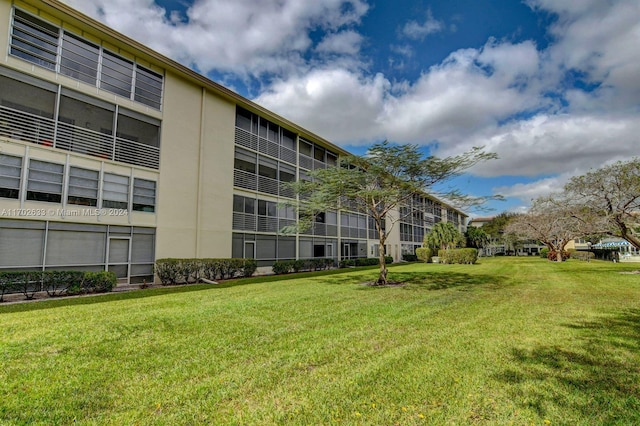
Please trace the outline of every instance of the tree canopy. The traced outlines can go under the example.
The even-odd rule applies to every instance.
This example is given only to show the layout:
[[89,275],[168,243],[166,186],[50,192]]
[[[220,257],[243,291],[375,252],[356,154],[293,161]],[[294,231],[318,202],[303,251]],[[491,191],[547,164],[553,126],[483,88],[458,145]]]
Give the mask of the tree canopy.
[[293,184],[294,189],[300,196],[300,201],[297,206],[300,212],[299,228],[309,227],[318,213],[329,210],[348,210],[365,214],[373,220],[378,235],[380,267],[380,273],[376,284],[387,284],[387,270],[384,257],[384,246],[390,232],[396,223],[403,219],[401,213],[402,207],[410,204],[413,197],[427,195],[446,198],[448,202],[463,205],[481,204],[486,198],[469,196],[453,190],[442,193],[436,192],[434,187],[457,176],[477,163],[496,158],[495,154],[486,152],[477,147],[463,154],[442,159],[432,156],[424,156],[417,145],[394,145],[385,141],[372,146],[365,156],[349,156],[341,157],[339,166],[317,169],[309,173],[309,180],[301,180]]
[[426,247],[440,249],[449,249],[457,247],[464,244],[464,236],[452,223],[446,222],[439,222],[434,225],[424,238],[424,244]]
[[573,204],[581,205],[581,210],[574,213],[593,228],[592,232],[620,237],[626,240],[635,247],[640,249],[640,235],[634,231],[640,224],[640,159],[636,158],[625,162],[619,162],[589,172],[584,175],[572,178],[564,189],[567,197],[571,199]]

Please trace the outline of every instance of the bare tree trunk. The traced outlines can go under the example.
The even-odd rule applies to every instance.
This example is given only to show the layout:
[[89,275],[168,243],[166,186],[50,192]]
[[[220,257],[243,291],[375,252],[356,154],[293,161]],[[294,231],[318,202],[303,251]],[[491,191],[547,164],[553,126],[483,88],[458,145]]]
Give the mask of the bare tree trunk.
[[376,285],[387,285],[387,277],[388,271],[386,267],[386,263],[384,245],[381,241],[379,247],[379,255],[380,271],[378,280],[376,281]]

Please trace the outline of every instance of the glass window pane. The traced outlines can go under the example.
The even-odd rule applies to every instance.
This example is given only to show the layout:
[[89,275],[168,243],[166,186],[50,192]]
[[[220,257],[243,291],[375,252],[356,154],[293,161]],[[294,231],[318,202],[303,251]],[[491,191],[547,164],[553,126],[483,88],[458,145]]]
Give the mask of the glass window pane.
[[61,202],[62,189],[64,166],[60,164],[50,163],[37,160],[30,160],[27,189],[27,200],[53,202]]
[[110,92],[130,98],[131,94],[133,74],[133,63],[108,51],[104,51],[103,55],[100,87]]
[[144,179],[134,178],[133,197],[133,211],[155,212],[156,182]]
[[59,29],[52,25],[42,20],[15,8],[14,13],[14,19],[11,37],[11,54],[41,66],[51,69],[55,69],[59,33]]
[[16,199],[19,198],[19,194],[22,166],[22,158],[1,154],[0,155],[0,197],[7,198],[12,198]]
[[129,177],[109,173],[105,173],[103,180],[103,198],[102,207],[107,208],[114,208],[127,209],[128,207],[129,191]]
[[99,173],[98,171],[91,170],[75,167],[71,167],[69,173],[68,196],[68,203],[72,204],[88,206],[97,206],[98,193]]
[[159,126],[154,124],[133,118],[127,115],[119,114],[118,116],[117,131],[117,137],[156,147],[159,147]]
[[94,85],[96,84],[99,55],[99,47],[93,44],[79,38],[69,33],[64,32],[62,45],[60,71],[63,74]]
[[163,78],[162,76],[154,72],[144,68],[138,65],[136,68],[136,75],[135,100],[159,110],[161,107],[162,94]]

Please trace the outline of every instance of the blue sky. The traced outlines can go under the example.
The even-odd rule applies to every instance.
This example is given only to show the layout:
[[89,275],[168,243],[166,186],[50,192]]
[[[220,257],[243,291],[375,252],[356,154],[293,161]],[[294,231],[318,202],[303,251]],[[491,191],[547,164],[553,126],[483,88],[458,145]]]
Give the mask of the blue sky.
[[477,145],[497,154],[500,159],[478,166],[454,182],[461,190],[477,195],[503,194],[508,201],[490,205],[498,211],[526,209],[532,199],[558,189],[571,177],[609,163],[638,156],[640,141],[640,2],[636,0],[492,0],[431,1],[419,0],[385,1],[376,0],[74,0],[64,1],[76,8],[343,147],[361,154],[370,144],[386,139],[398,143],[415,143],[437,156],[457,155]]

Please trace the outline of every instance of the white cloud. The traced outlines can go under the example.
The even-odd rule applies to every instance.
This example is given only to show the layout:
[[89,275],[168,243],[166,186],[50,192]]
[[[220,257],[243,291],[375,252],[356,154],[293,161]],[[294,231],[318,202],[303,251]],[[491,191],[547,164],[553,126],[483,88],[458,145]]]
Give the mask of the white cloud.
[[[194,65],[205,74],[214,69],[224,72],[258,75],[262,73],[290,73],[301,67],[305,67],[304,53],[313,47],[309,34],[313,29],[336,33],[345,28],[358,23],[368,10],[368,4],[363,0],[321,0],[310,2],[303,0],[263,0],[258,4],[253,0],[198,0],[186,10],[186,19],[177,19],[174,14],[167,18],[165,9],[156,5],[153,0],[65,0],[69,5],[97,18],[121,32],[185,64]],[[357,52],[358,43],[354,36],[344,33],[341,48],[347,48],[346,40],[351,36],[350,52]]]
[[338,143],[365,143],[386,138],[398,142],[408,142],[428,144],[436,140],[444,144],[456,144],[461,137],[469,137],[487,126],[508,118],[516,111],[530,110],[546,103],[536,92],[522,87],[521,81],[533,81],[538,70],[538,53],[532,43],[515,44],[491,42],[481,49],[467,49],[454,52],[443,63],[428,70],[414,83],[404,81],[393,84],[381,75],[367,77],[356,71],[322,69],[279,82],[258,97],[257,102]]
[[405,24],[401,29],[401,33],[408,38],[416,40],[420,40],[425,38],[428,35],[442,31],[444,28],[444,24],[434,18],[430,9],[426,12],[426,18],[424,22],[420,22],[412,20]]
[[363,38],[359,33],[350,30],[328,34],[318,45],[315,50],[318,52],[332,54],[343,54],[356,56],[359,53]]
[[[513,42],[489,39],[483,47],[457,50],[413,80],[395,81],[391,76],[370,72],[361,61],[360,50],[365,38],[355,30],[368,9],[367,0],[263,0],[257,8],[255,0],[196,0],[185,15],[168,14],[151,0],[64,0],[71,5],[163,53],[205,73],[209,70],[258,78],[266,72],[277,76],[254,100],[334,142],[350,145],[382,140],[428,144],[437,143],[437,155],[452,155],[481,144],[501,155],[499,160],[477,167],[474,172],[484,176],[516,175],[545,176],[541,181],[511,188],[509,194],[525,198],[559,183],[549,176],[583,172],[607,162],[638,155],[640,124],[640,2],[633,0],[602,1],[596,0],[527,0],[532,8],[558,15],[549,29],[550,45],[542,50],[531,41]],[[446,29],[428,10],[424,20],[409,22],[399,30],[406,40],[418,40]],[[416,43],[391,48],[409,58]],[[310,34],[318,30],[325,36],[315,47]],[[581,79],[587,90],[572,86],[571,79]],[[394,69],[403,65],[392,63]]]

